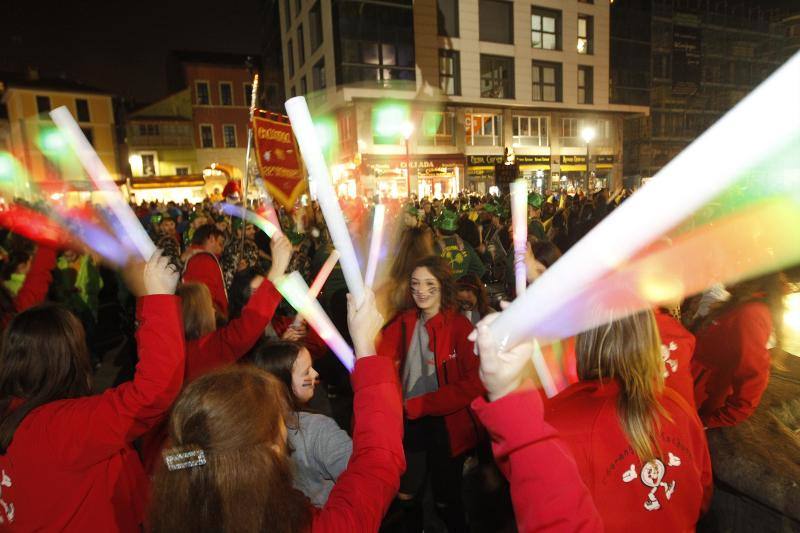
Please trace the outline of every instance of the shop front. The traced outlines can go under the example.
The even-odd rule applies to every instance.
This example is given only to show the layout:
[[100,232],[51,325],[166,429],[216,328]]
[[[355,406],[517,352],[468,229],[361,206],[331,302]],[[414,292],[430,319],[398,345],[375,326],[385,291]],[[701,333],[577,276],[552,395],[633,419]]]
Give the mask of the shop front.
[[527,180],[529,189],[541,193],[543,193],[550,189],[551,171],[550,155],[522,155],[516,154],[515,161],[519,170],[519,177]]
[[569,189],[583,187],[586,180],[587,167],[585,155],[561,155],[559,159],[559,175],[555,183],[556,177],[551,177],[551,183],[554,190],[561,188]]
[[467,175],[466,186],[469,191],[484,195],[489,194],[489,189],[496,184],[496,175],[495,170],[497,165],[503,165],[506,158],[502,155],[472,155],[467,157]]
[[609,189],[613,181],[612,178],[612,169],[615,162],[615,159],[613,155],[598,155],[594,157],[594,164],[590,182],[590,190]]
[[143,201],[152,202],[162,202],[166,203],[170,201],[181,203],[185,200],[195,203],[203,201],[207,196],[206,182],[202,174],[191,174],[189,175],[136,177],[130,178],[129,189],[129,195],[133,197],[137,204]]
[[456,196],[462,188],[464,172],[464,160],[462,155],[412,155],[406,160],[405,156],[384,156],[364,155],[363,173],[364,179],[363,186],[365,194],[377,194],[393,198],[406,196],[410,183],[412,193],[420,197],[434,197],[439,198]]

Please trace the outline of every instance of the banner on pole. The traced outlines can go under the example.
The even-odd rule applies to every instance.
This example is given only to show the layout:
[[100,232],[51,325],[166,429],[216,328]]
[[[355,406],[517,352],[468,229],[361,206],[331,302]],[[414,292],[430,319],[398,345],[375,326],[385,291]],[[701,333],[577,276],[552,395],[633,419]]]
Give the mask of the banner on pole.
[[287,117],[266,112],[258,112],[253,119],[253,125],[255,151],[258,162],[258,167],[265,186],[270,195],[288,208],[292,208],[300,194],[305,190],[307,184],[304,178],[296,143]]

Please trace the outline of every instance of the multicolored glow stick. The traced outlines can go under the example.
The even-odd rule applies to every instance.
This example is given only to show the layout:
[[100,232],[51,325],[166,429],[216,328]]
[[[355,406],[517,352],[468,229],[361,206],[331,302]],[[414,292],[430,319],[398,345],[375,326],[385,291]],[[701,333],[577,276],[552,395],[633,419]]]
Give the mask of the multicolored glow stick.
[[361,305],[364,295],[364,283],[355,250],[337,198],[319,141],[317,131],[312,121],[305,98],[300,96],[287,100],[285,106],[304,161],[316,188],[317,200],[326,222],[334,246],[341,254],[341,265],[347,286],[357,305]]
[[525,263],[527,248],[527,199],[528,193],[526,180],[522,179],[518,179],[511,184],[511,207],[513,234],[514,258],[514,266],[516,295],[519,296],[523,294],[527,286],[527,277]]
[[321,304],[315,299],[310,298],[309,289],[299,272],[295,271],[277,280],[276,287],[286,300],[319,335],[330,348],[346,368],[352,373],[354,366],[355,357],[352,350],[338,331],[322,308]]
[[220,209],[220,211],[228,215],[237,217],[251,223],[263,231],[271,238],[276,234],[280,233],[280,230],[272,223],[256,213],[241,206],[225,202],[221,202],[215,205]]
[[[770,156],[775,150],[794,143],[800,132],[800,122],[783,119],[788,116],[800,116],[800,100],[797,96],[797,88],[800,84],[800,53],[798,53],[675,158],[634,195],[611,213],[544,273],[491,324],[490,328],[495,339],[507,348],[531,337],[541,336],[544,325],[562,306],[562,302],[576,302],[593,283],[610,273],[649,244],[670,230],[733,183],[743,170],[755,167]],[[741,135],[741,131],[762,131],[756,138]]]
[[[314,300],[316,300],[324,285],[340,257],[338,252],[334,249],[326,260],[317,274],[309,290],[309,297]],[[299,326],[302,319],[302,317],[298,315],[293,322],[292,326],[295,327]]]
[[555,396],[558,392],[558,390],[543,355],[539,342],[534,339],[534,344],[533,348],[532,361],[536,372],[548,398]]
[[152,241],[129,206],[124,200],[117,186],[97,154],[66,107],[62,106],[50,112],[51,117],[58,128],[78,157],[82,165],[98,189],[103,192],[114,217],[124,232],[124,238],[118,239],[123,242],[127,241],[133,244],[141,257],[146,261],[150,259],[156,248]]
[[281,228],[279,218],[275,209],[272,198],[265,186],[261,177],[257,177],[254,181],[260,193],[263,204],[263,208],[260,210],[265,218],[269,221],[277,228],[278,232],[281,232]]
[[365,278],[365,286],[371,289],[374,283],[380,251],[383,233],[385,213],[386,208],[384,204],[376,204],[374,210],[372,231]]

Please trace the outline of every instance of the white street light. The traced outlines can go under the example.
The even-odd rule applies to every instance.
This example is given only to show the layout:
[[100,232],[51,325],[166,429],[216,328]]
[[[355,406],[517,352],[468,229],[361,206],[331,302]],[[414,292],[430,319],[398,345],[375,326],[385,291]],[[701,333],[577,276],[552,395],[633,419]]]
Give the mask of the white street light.
[[591,142],[594,139],[595,135],[595,129],[592,127],[585,127],[581,132],[581,136],[583,139],[587,144]]
[[401,133],[405,140],[408,141],[413,133],[414,127],[411,122],[405,121],[401,126]]

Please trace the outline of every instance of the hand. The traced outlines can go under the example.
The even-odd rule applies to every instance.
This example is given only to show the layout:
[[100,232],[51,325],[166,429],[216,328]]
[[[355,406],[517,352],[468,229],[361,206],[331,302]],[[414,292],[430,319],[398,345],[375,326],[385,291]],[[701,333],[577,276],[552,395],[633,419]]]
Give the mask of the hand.
[[480,377],[487,391],[487,395],[490,401],[495,401],[518,389],[524,380],[530,376],[530,372],[526,372],[526,367],[530,364],[534,346],[530,342],[521,344],[510,350],[502,351],[493,337],[489,325],[500,315],[496,313],[489,315],[479,322],[476,330],[470,334],[469,339],[475,342],[480,358]]
[[357,359],[376,354],[375,340],[384,322],[383,318],[377,309],[373,292],[365,287],[364,298],[362,303],[358,308],[352,295],[348,293],[347,297],[348,319],[348,326],[353,342],[355,353]]
[[307,334],[307,330],[305,322],[301,321],[297,326],[293,324],[288,328],[284,331],[283,336],[282,334],[280,339],[294,342],[298,341],[304,338]]
[[285,235],[281,233],[274,236],[271,240],[270,245],[272,257],[272,265],[268,273],[267,279],[274,283],[278,278],[284,274],[290,263],[293,251],[291,243]]
[[175,265],[170,263],[170,257],[163,255],[163,250],[158,248],[144,267],[143,276],[144,287],[146,295],[168,294],[174,294],[180,278],[178,270]]

